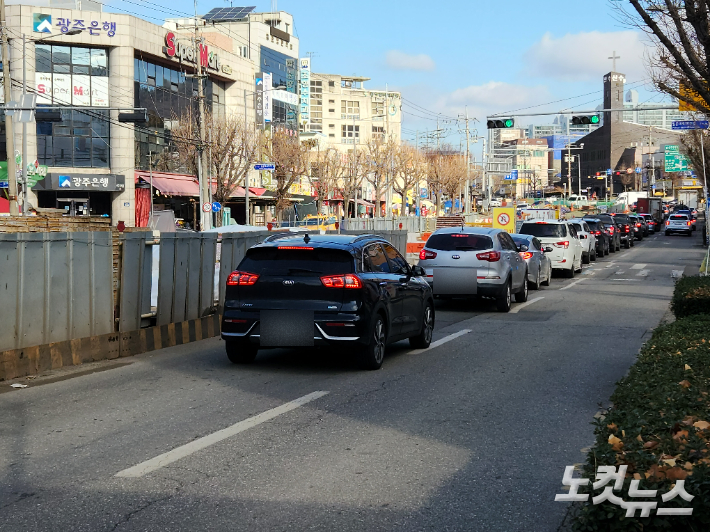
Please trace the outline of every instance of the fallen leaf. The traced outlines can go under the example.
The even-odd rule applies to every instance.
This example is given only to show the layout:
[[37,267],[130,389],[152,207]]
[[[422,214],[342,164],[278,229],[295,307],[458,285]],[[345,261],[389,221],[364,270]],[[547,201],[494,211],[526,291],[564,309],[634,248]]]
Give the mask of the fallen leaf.
[[634,473],[633,478],[636,480],[641,480],[642,478],[640,474],[638,473]]
[[612,424],[608,424],[607,427],[608,428],[613,431],[616,431],[617,427],[618,428],[616,424],[614,423],[610,423]]
[[660,479],[665,479],[665,467],[659,467],[657,464],[653,464],[645,474],[646,479],[653,477]]
[[692,471],[694,466],[691,462],[685,462],[685,463],[683,467],[687,470]]
[[688,431],[686,430],[682,430],[673,435],[673,440],[678,441],[685,440],[685,439],[688,435]]
[[688,414],[681,422],[681,423],[687,426],[688,426],[692,425],[697,418],[695,416],[689,415]]
[[612,445],[612,449],[616,451],[621,451],[624,445],[622,440],[613,435],[610,435],[608,439],[608,443]]
[[676,465],[676,460],[672,458],[671,459],[667,459],[663,460],[663,463],[671,467],[677,466]]
[[685,364],[684,369],[687,370],[691,370],[691,367],[687,364]]
[[689,474],[686,470],[682,469],[679,467],[673,467],[666,471],[666,477],[670,480],[681,480],[686,479]]
[[688,380],[684,380],[678,383],[678,384],[685,388],[689,388],[691,385],[691,384]]
[[640,434],[639,434],[636,439],[641,442],[643,442],[643,439]]
[[651,450],[656,448],[659,444],[659,442],[657,441],[648,441],[650,442],[646,442],[643,447],[646,449]]
[[626,437],[625,432],[626,431],[622,429],[622,437],[626,438],[624,437]]
[[710,427],[710,423],[706,421],[698,421],[694,423],[693,424],[693,425],[696,429],[701,430],[706,430]]

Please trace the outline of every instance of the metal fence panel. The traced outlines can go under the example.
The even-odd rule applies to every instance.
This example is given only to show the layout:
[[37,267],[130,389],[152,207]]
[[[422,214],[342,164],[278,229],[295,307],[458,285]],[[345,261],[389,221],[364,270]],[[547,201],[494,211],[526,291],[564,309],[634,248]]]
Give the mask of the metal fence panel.
[[200,318],[207,315],[214,305],[214,283],[216,259],[217,233],[207,233],[201,235],[201,256],[200,279],[200,293],[198,313]]
[[184,289],[184,283],[181,287],[176,285],[175,271],[176,263],[176,233],[161,233],[159,251],[158,291],[157,308],[157,325],[165,325],[171,323],[174,313],[174,303],[177,290]]
[[107,232],[77,233],[25,233],[0,235],[0,304],[0,323],[5,324],[0,330],[0,350],[15,349],[107,333],[113,331],[112,251],[111,234]]
[[190,234],[186,242],[188,249],[188,265],[186,315],[186,320],[196,319],[199,315],[198,311],[200,296],[200,274],[199,276],[201,261],[201,240],[198,234]]
[[121,273],[119,330],[128,331],[140,329],[141,325],[141,315],[150,313],[150,294],[152,278],[152,248],[145,245],[149,237],[152,241],[152,233],[122,233],[120,238],[122,243],[122,262]]

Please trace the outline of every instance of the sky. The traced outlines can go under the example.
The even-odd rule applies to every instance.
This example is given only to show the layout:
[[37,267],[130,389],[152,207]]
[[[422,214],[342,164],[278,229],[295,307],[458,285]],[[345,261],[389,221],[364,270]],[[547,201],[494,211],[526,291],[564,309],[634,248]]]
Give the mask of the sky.
[[[312,70],[316,72],[370,77],[365,88],[399,90],[403,98],[403,139],[414,140],[418,131],[420,138],[437,127],[447,130],[446,141],[459,147],[461,124],[454,120],[467,111],[473,128],[484,135],[486,116],[528,108],[528,112],[557,112],[564,109],[592,110],[602,102],[602,76],[612,69],[611,55],[615,51],[619,57],[616,71],[626,74],[627,88],[639,89],[641,102],[657,102],[665,99],[650,86],[644,57],[649,51],[645,35],[622,24],[613,8],[615,0],[546,0],[542,3],[523,0],[441,0],[437,2],[417,0],[361,0],[345,2],[338,0],[278,0],[278,9],[292,13],[302,56],[312,51]],[[195,12],[194,0],[105,0],[107,11],[137,14],[157,24],[164,18]],[[197,0],[197,12],[202,15],[215,7],[228,7],[231,2],[223,0]],[[552,123],[551,117],[516,117],[516,125]],[[271,11],[271,0],[255,0],[256,12]],[[236,0],[234,6],[247,5]]]

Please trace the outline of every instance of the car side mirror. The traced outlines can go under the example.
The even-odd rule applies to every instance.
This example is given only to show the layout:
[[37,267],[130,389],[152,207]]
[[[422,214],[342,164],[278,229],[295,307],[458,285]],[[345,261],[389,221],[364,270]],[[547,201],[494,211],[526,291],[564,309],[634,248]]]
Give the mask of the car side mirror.
[[416,265],[412,267],[411,271],[413,276],[417,277],[421,277],[426,276],[426,272],[424,268],[420,266]]
[[548,246],[544,248],[544,251],[548,253],[553,252],[553,248],[549,246]]
[[529,250],[528,246],[523,244],[519,246],[518,249],[519,252],[525,252]]

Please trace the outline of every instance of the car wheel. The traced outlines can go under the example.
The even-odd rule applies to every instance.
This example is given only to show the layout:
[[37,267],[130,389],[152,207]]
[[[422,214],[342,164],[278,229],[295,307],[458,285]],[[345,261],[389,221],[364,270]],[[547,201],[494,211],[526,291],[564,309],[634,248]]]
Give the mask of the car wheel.
[[512,282],[508,281],[503,289],[501,293],[496,299],[496,304],[498,312],[509,312],[511,305],[511,283]]
[[414,348],[424,349],[429,347],[432,338],[435,320],[434,308],[431,302],[427,302],[424,310],[422,328],[420,332],[417,336],[411,337],[409,339],[410,346]]
[[258,346],[252,345],[245,342],[231,341],[226,341],[226,351],[228,359],[234,364],[248,364],[253,362],[257,356]]
[[525,281],[523,282],[521,291],[520,291],[515,294],[515,298],[516,302],[521,303],[523,303],[527,301],[528,297],[528,288],[527,277],[527,273],[526,271],[525,277]]
[[386,328],[384,319],[381,314],[378,314],[373,325],[370,335],[370,341],[363,349],[361,356],[361,365],[364,369],[373,370],[379,369],[382,365],[386,346]]
[[596,261],[597,259],[597,251],[595,248],[593,255],[592,253],[591,258],[590,256],[591,261]]
[[542,284],[545,286],[549,286],[551,281],[552,273],[552,269],[550,266],[548,273],[548,277],[547,275],[546,280],[541,283]]
[[589,264],[591,260],[590,255],[590,253],[584,254],[583,252],[581,262],[583,262],[585,264]]
[[574,263],[571,268],[569,270],[565,270],[565,277],[570,278],[574,278],[575,274],[575,270]]
[[670,231],[665,231],[665,236],[670,236]]
[[630,243],[630,244],[632,248],[635,244],[634,240],[632,239]]
[[625,243],[625,248],[628,249],[632,246],[632,243],[630,239],[628,239]]
[[534,290],[539,290],[540,288],[541,281],[540,280],[540,267],[538,267],[538,269],[536,277],[535,282],[532,282],[528,281],[530,284],[530,288]]

